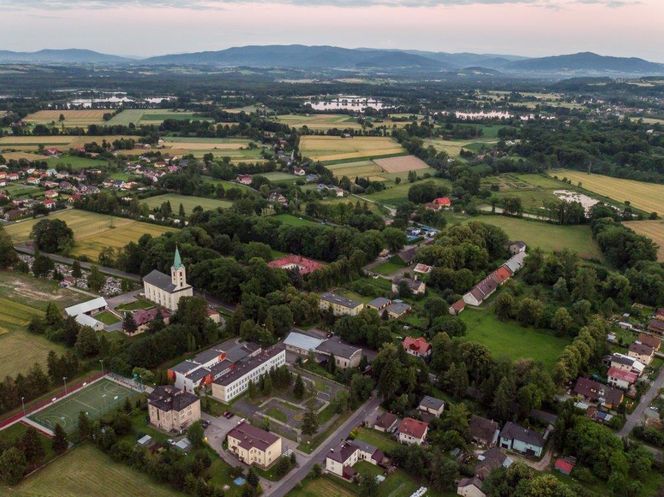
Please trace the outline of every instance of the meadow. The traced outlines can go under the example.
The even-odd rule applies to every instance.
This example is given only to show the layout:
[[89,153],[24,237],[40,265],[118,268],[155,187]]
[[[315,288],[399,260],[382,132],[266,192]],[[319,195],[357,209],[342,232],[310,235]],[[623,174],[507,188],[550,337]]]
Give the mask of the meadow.
[[142,201],[151,209],[158,208],[165,202],[169,202],[174,213],[178,214],[181,203],[187,215],[191,214],[196,206],[200,206],[205,210],[214,210],[218,207],[227,208],[232,206],[232,202],[226,200],[192,196],[188,196],[176,194],[165,194],[147,198]]
[[497,138],[487,137],[479,137],[471,139],[450,140],[442,139],[424,139],[424,146],[433,146],[438,151],[446,152],[450,157],[454,158],[459,157],[461,150],[464,149],[471,150],[476,152],[480,150],[483,145],[492,145],[498,142]]
[[102,169],[108,166],[108,161],[101,159],[95,159],[73,155],[64,154],[58,157],[51,157],[47,158],[46,162],[48,166],[54,168],[58,166],[65,166],[75,171],[78,171],[84,169]]
[[539,247],[543,250],[551,252],[560,251],[566,248],[576,253],[581,257],[602,260],[602,255],[598,245],[592,238],[590,227],[586,225],[556,225],[538,221],[499,215],[483,215],[478,217],[468,219],[498,226],[504,230],[511,240],[523,240],[530,248]]
[[342,129],[361,129],[361,125],[351,116],[344,114],[286,114],[277,116],[276,121],[283,124],[296,128],[301,128],[305,126],[310,129],[319,130],[326,130],[335,128]]
[[344,138],[332,136],[305,136],[300,139],[300,149],[303,155],[314,160],[318,160],[323,162],[374,158],[392,155],[400,155],[405,154],[405,150],[395,141],[387,137],[362,137]]
[[596,174],[588,174],[580,171],[570,170],[555,170],[550,173],[560,178],[566,177],[571,180],[573,184],[580,184],[585,189],[613,199],[619,202],[629,201],[631,205],[646,212],[656,212],[660,215],[664,214],[664,185],[617,178]]
[[[62,125],[66,127],[86,127],[93,124],[104,124],[103,115],[113,112],[107,109],[85,109],[83,110],[43,110],[30,114],[24,118],[25,121],[35,124],[51,125],[52,124],[58,127]],[[60,116],[64,116],[64,122],[59,120]]]
[[212,120],[201,116],[193,112],[181,111],[170,109],[126,109],[112,117],[108,124],[113,125],[126,125],[133,124],[137,126],[144,125],[160,125],[163,121],[168,119],[175,120]]
[[18,151],[14,152],[4,152],[1,154],[7,161],[14,160],[40,161],[44,161],[49,159],[49,157],[44,155],[33,153],[27,152]]
[[117,463],[91,444],[86,444],[72,450],[29,477],[14,488],[4,487],[3,495],[10,497],[124,497],[180,497],[184,495],[164,485],[155,483],[150,477],[123,464]]
[[37,151],[40,145],[47,147],[54,147],[64,151],[70,148],[76,148],[92,142],[101,143],[105,140],[108,142],[112,142],[121,138],[139,140],[140,137],[134,136],[117,135],[101,136],[85,136],[63,135],[57,135],[55,136],[8,136],[0,137],[0,148],[19,151]]
[[[367,195],[363,197],[369,200],[390,205],[395,205],[407,201],[408,197],[408,191],[413,184],[403,180],[399,185],[395,184],[381,191]],[[420,181],[428,181],[447,186],[451,188],[451,182],[448,180],[440,178],[431,177]]]
[[261,173],[258,175],[265,177],[270,181],[274,183],[293,183],[302,178],[298,176],[286,172],[278,171],[271,171],[273,172]]
[[658,261],[664,262],[664,221],[660,220],[647,220],[645,221],[635,221],[625,222],[624,225],[632,229],[639,234],[644,235],[653,240],[658,246]]
[[344,162],[326,166],[332,173],[335,177],[340,178],[344,176],[353,179],[356,177],[366,177],[373,181],[383,181],[386,179],[380,174],[384,171],[371,159],[367,160]]
[[569,343],[569,339],[558,337],[548,331],[524,327],[513,321],[504,322],[499,320],[491,310],[482,310],[468,309],[460,314],[460,318],[467,326],[465,340],[479,343],[487,347],[495,358],[507,358],[512,360],[525,359],[531,359],[541,362],[551,370],[565,346]]
[[[192,155],[196,157],[202,157],[206,154],[210,153],[217,157],[228,157],[234,162],[262,162],[261,152],[263,150],[261,146],[250,147],[251,140],[238,138],[206,138],[184,137],[167,137],[161,145],[156,150],[175,156]],[[145,149],[135,149],[123,151],[123,155],[140,155],[144,153]]]
[[[121,248],[131,241],[136,241],[144,234],[158,236],[165,232],[176,231],[176,229],[132,220],[73,209],[52,213],[49,218],[56,218],[65,221],[75,234],[73,251],[69,255],[76,256],[86,256],[90,259],[96,261],[101,250],[106,247]],[[8,225],[4,228],[15,244],[28,242],[32,228],[41,219],[32,219]]]
[[63,347],[50,341],[44,337],[29,333],[27,327],[32,317],[43,315],[48,303],[53,301],[60,309],[82,301],[81,295],[70,290],[59,288],[55,282],[36,278],[17,272],[0,271],[0,377],[3,378],[8,375],[14,375],[19,372],[26,373],[35,362],[45,365],[48,353],[52,350],[60,353],[65,351]]
[[282,223],[289,226],[318,226],[319,223],[302,218],[289,214],[279,214],[275,216],[274,215],[274,219],[278,220]]

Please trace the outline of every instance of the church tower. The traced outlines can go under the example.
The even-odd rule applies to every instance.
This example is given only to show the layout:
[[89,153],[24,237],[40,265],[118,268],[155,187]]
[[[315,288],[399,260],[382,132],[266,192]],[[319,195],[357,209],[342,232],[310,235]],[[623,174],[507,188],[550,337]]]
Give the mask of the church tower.
[[178,249],[176,245],[176,247],[173,264],[171,268],[171,278],[172,282],[176,289],[182,288],[187,286],[186,275],[186,271],[184,266],[182,263],[180,254]]

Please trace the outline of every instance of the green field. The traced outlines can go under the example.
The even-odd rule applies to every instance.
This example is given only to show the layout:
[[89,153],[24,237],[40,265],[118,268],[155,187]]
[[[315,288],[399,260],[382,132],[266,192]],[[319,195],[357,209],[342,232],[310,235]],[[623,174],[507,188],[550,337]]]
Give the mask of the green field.
[[617,178],[595,174],[588,174],[580,171],[570,170],[555,170],[550,173],[560,178],[566,177],[575,185],[580,184],[582,188],[622,203],[628,201],[635,207],[646,212],[656,212],[660,215],[664,214],[664,185]]
[[460,318],[467,326],[465,340],[480,343],[488,348],[496,359],[501,358],[508,358],[512,360],[523,359],[532,359],[541,362],[551,369],[569,341],[567,338],[558,337],[547,331],[523,327],[512,321],[503,322],[496,317],[492,310],[482,310],[468,309],[460,314]]
[[462,140],[428,139],[424,139],[424,146],[433,146],[438,151],[445,151],[450,157],[454,158],[459,156],[462,149],[471,150],[477,152],[483,145],[490,146],[495,144],[498,142],[497,138],[489,137],[480,137],[472,139]]
[[35,362],[45,365],[47,355],[52,350],[60,353],[64,351],[63,347],[50,341],[42,336],[27,332],[27,325],[32,317],[42,315],[48,303],[53,301],[60,309],[79,302],[83,300],[81,295],[70,290],[62,289],[53,281],[38,279],[22,273],[6,271],[0,271],[0,377],[13,376],[18,373],[25,373],[32,367]]
[[320,477],[315,479],[309,479],[305,480],[300,488],[296,488],[289,493],[287,497],[356,497],[356,493],[351,491],[341,480],[337,481],[332,477]]
[[320,224],[303,218],[299,218],[293,215],[289,214],[280,214],[273,217],[278,220],[284,224],[291,226],[317,226]]
[[183,205],[186,215],[192,214],[194,208],[199,206],[206,210],[214,210],[219,207],[224,208],[228,208],[232,206],[232,202],[225,200],[175,194],[164,194],[144,199],[143,201],[150,209],[159,208],[165,202],[170,202],[173,212],[177,215],[181,203]]
[[51,157],[46,160],[49,167],[54,168],[61,166],[71,167],[73,170],[78,171],[84,169],[103,169],[108,166],[108,162],[104,160],[94,159],[72,155],[64,154],[58,157]]
[[0,486],[3,495],[7,497],[166,497],[183,497],[184,495],[166,486],[153,482],[150,477],[123,464],[114,462],[111,458],[89,443],[74,449],[26,479],[16,487],[10,488]]
[[405,155],[405,151],[400,144],[388,137],[362,137],[344,138],[333,136],[311,136],[303,136],[300,140],[300,150],[303,155],[312,159],[324,162],[345,161],[360,159],[373,158],[391,155]]
[[103,415],[116,409],[124,404],[126,398],[131,398],[141,395],[134,391],[113,381],[104,378],[98,381],[34,414],[30,415],[30,419],[51,430],[59,423],[69,433],[75,431],[78,423],[78,416],[81,411],[86,412],[92,420],[100,419]]
[[393,256],[387,261],[373,268],[374,272],[384,275],[389,275],[394,273],[407,266],[398,256]]
[[258,175],[262,176],[266,178],[270,181],[274,183],[293,183],[299,179],[304,179],[300,177],[286,172],[274,171],[273,172],[259,173]]
[[321,130],[326,130],[335,128],[342,129],[350,128],[353,129],[360,129],[361,125],[351,116],[343,114],[287,114],[277,116],[276,121],[282,124],[285,124],[292,127],[299,128],[306,126],[310,129]]
[[114,116],[107,124],[110,125],[123,125],[128,126],[129,124],[142,125],[160,125],[165,119],[180,120],[211,120],[210,118],[206,118],[191,112],[172,110],[174,109],[126,109]]
[[[92,260],[96,261],[101,250],[106,247],[121,248],[131,241],[137,241],[142,235],[147,234],[158,236],[165,232],[176,231],[176,229],[132,220],[74,209],[70,209],[53,213],[48,217],[64,220],[73,231],[75,243],[71,255],[76,256],[84,255]],[[30,219],[9,225],[4,228],[15,244],[28,241],[32,227],[41,219]]]
[[[384,190],[363,196],[368,199],[377,202],[390,205],[395,205],[407,201],[408,197],[408,191],[413,184],[403,180],[400,184],[396,185],[390,186]],[[446,186],[451,188],[451,182],[446,179],[432,177],[421,181],[429,181]]]
[[523,240],[530,248],[539,247],[545,251],[560,251],[566,248],[585,258],[591,258],[602,259],[602,255],[598,245],[592,238],[590,227],[586,225],[556,225],[538,221],[498,215],[482,215],[482,216],[470,219],[497,226],[503,229],[511,240]]

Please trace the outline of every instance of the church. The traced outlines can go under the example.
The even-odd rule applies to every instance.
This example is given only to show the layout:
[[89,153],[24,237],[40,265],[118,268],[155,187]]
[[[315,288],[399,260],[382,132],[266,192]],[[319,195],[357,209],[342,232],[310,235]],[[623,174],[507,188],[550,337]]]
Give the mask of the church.
[[187,283],[186,276],[186,270],[183,264],[177,247],[176,247],[173,264],[171,268],[171,275],[169,276],[157,270],[153,270],[143,278],[145,298],[172,311],[177,311],[179,298],[193,296],[193,287]]

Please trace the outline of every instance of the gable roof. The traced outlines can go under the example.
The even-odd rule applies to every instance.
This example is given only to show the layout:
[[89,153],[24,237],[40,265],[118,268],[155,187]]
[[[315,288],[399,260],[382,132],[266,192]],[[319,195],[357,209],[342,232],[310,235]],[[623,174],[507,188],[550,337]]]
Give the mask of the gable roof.
[[375,308],[376,309],[380,309],[387,306],[391,303],[391,300],[384,297],[378,297],[374,299],[367,303],[367,307]]
[[338,338],[335,337],[322,342],[319,346],[315,349],[320,352],[330,354],[336,357],[340,357],[348,359],[352,358],[357,353],[362,351],[362,348],[341,342]]
[[572,392],[583,397],[593,402],[598,401],[602,401],[607,404],[616,405],[620,404],[623,398],[623,393],[618,389],[581,376],[577,380]]
[[385,412],[378,417],[376,421],[374,426],[378,426],[386,430],[393,426],[398,420],[398,417],[394,414],[390,412]]
[[198,397],[188,392],[179,389],[171,385],[162,385],[156,387],[150,395],[148,399],[149,404],[154,406],[163,411],[180,411],[192,404],[200,400]]
[[413,418],[407,417],[401,421],[398,429],[399,433],[402,433],[413,437],[419,439],[423,439],[428,429],[428,424],[422,421],[417,420]]
[[510,440],[517,440],[527,444],[539,447],[544,447],[544,438],[540,433],[530,430],[512,422],[507,422],[500,433],[500,437]]
[[630,371],[626,371],[615,367],[610,367],[607,374],[608,378],[613,378],[619,380],[625,381],[630,384],[635,383],[639,376],[635,373]]
[[143,281],[158,288],[167,292],[172,293],[175,288],[175,286],[172,281],[171,276],[165,274],[155,269],[143,277]]
[[432,409],[437,411],[444,407],[445,403],[443,400],[436,398],[431,396],[425,395],[420,402],[418,407]]
[[661,339],[652,335],[645,333],[640,333],[638,337],[638,341],[645,345],[652,347],[654,349],[658,349],[661,345]]
[[469,430],[472,437],[486,443],[491,443],[493,440],[496,432],[499,428],[498,422],[479,416],[473,414],[469,422]]
[[104,308],[108,305],[106,301],[103,297],[100,297],[81,303],[66,308],[65,311],[68,316],[76,317],[80,314],[84,314],[98,309]]
[[268,432],[245,422],[243,422],[238,425],[228,432],[228,436],[240,440],[240,446],[245,449],[249,450],[255,448],[264,451],[278,440],[280,440],[278,436],[270,432]]
[[291,331],[288,335],[283,341],[284,345],[293,347],[308,351],[313,351],[320,345],[325,341],[320,339],[294,331]]
[[353,309],[361,305],[361,303],[340,295],[330,292],[326,292],[321,295],[319,299],[348,308]]
[[635,342],[629,345],[628,351],[640,355],[653,356],[654,350],[652,347],[642,343]]
[[402,344],[403,348],[407,350],[411,350],[419,354],[425,354],[431,349],[431,345],[427,342],[425,338],[421,337],[415,338],[407,336],[403,339]]

